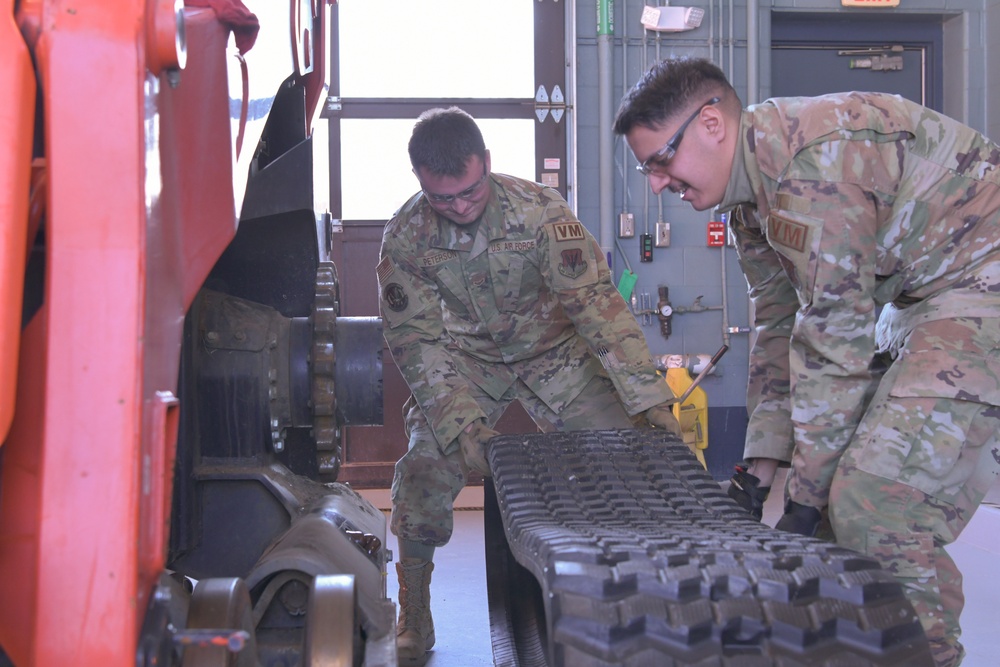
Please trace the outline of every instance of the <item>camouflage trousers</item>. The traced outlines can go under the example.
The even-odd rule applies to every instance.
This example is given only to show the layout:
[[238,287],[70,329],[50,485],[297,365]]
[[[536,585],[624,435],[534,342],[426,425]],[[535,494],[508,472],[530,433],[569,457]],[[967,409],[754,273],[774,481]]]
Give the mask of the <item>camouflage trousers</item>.
[[[460,448],[454,446],[447,455],[435,439],[423,413],[412,398],[404,406],[405,427],[409,437],[408,451],[396,464],[391,491],[392,507],[390,528],[397,537],[435,547],[445,545],[450,539],[453,529],[453,502],[467,482],[467,474]],[[633,422],[620,402],[610,380],[598,374],[592,378],[582,392],[558,414],[552,411],[521,381],[517,380],[498,401],[472,385],[473,397],[488,416],[488,424],[492,427],[510,403],[517,399],[542,432],[594,429],[620,429],[633,427]]]
[[899,355],[885,373],[852,440],[840,460],[830,489],[829,518],[838,544],[873,556],[899,580],[922,621],[939,667],[958,665],[963,656],[959,619],[964,603],[961,574],[944,547],[959,537],[1000,471],[1000,324],[1000,319],[966,318],[926,322],[915,327],[906,338]]

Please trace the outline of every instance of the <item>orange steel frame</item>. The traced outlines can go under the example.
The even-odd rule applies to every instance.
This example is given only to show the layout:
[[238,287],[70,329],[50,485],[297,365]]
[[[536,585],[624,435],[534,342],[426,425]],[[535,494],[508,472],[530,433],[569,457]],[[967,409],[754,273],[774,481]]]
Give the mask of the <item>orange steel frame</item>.
[[[164,567],[178,414],[176,396],[184,314],[209,270],[234,235],[248,161],[256,140],[243,140],[249,149],[237,156],[230,118],[225,49],[229,36],[209,9],[183,9],[190,52],[180,87],[173,91],[160,71],[172,66],[176,5],[175,0],[0,0],[0,140],[0,281],[0,627],[0,644],[18,667],[135,665],[137,641],[151,590]],[[21,307],[26,251],[39,220],[43,221],[46,272],[42,306],[22,328]],[[42,154],[32,157],[37,89],[44,140]],[[309,87],[312,106],[321,103],[326,71],[318,66]],[[309,35],[315,44],[325,44],[326,7],[315,1],[320,35]],[[286,49],[297,37],[286,30],[280,39]],[[303,3],[291,0],[293,15]]]

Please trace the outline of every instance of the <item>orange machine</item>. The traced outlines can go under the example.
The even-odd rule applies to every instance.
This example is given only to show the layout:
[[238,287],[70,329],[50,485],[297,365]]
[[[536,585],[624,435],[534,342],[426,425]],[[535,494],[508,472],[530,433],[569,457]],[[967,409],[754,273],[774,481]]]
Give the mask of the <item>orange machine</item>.
[[347,378],[380,412],[378,351],[337,350],[336,330],[379,326],[337,317],[337,273],[326,257],[328,216],[312,167],[326,149],[317,112],[326,99],[328,0],[188,0],[0,0],[0,131],[4,148],[0,158],[0,664],[20,667],[116,667],[128,665],[276,664],[293,653],[303,665],[331,664],[330,655],[350,656],[342,664],[395,664],[391,604],[384,596],[384,517],[335,479],[339,424],[360,419],[338,404],[336,355],[370,355],[370,378]]

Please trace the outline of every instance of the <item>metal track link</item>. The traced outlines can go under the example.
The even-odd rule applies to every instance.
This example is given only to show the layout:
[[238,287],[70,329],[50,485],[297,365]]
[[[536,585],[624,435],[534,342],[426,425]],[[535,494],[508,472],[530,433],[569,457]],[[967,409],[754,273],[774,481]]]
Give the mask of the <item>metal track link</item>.
[[[895,579],[873,559],[820,540],[780,532],[753,521],[722,490],[681,441],[663,431],[635,430],[500,436],[490,441],[489,454],[496,494],[487,493],[487,565],[496,665],[563,667],[737,665],[852,665],[934,665],[919,620]],[[506,540],[490,537],[490,511],[498,513]],[[526,631],[526,623],[539,625],[535,633]],[[505,561],[505,546],[514,557]]]

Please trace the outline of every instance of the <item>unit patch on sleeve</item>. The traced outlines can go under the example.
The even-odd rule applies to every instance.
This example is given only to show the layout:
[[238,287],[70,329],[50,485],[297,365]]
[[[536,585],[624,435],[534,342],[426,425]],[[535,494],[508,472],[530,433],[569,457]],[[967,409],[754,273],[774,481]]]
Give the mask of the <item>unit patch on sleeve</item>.
[[576,279],[587,271],[588,267],[588,263],[583,257],[582,249],[576,248],[561,251],[561,261],[558,267],[559,273],[571,279]]
[[383,291],[383,297],[387,306],[392,310],[396,312],[400,312],[405,311],[409,303],[409,299],[401,284],[393,282],[386,285]]
[[544,225],[543,249],[545,253],[544,259],[548,278],[554,290],[577,289],[599,282],[601,262],[596,254],[599,250],[597,244],[580,222],[555,222]]
[[559,242],[582,240],[585,238],[584,226],[579,222],[564,222],[562,223],[553,223],[555,235],[555,239]]

